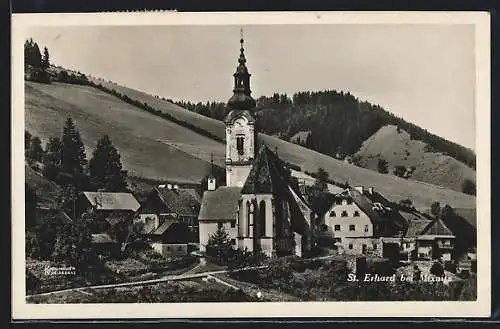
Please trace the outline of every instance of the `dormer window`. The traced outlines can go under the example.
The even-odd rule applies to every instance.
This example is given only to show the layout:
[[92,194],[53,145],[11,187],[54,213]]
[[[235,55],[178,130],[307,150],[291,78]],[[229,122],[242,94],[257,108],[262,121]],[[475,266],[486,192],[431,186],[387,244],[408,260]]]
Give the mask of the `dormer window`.
[[352,199],[347,199],[347,204],[351,205],[353,203]]
[[341,199],[337,199],[336,202],[337,205],[341,205],[342,204],[342,200]]
[[244,154],[244,137],[238,136],[236,140],[237,144],[237,148],[239,156]]
[[335,211],[331,211],[330,213],[330,217],[336,217],[336,215]]
[[360,215],[359,211],[354,211],[353,217],[354,216],[355,217],[359,217]]
[[342,211],[341,216],[342,217],[347,217],[348,215],[346,211]]

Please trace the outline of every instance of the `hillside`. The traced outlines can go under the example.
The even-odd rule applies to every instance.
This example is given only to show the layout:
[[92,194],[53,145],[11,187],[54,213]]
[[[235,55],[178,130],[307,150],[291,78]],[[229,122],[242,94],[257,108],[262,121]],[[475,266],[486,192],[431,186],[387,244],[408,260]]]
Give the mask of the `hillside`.
[[[32,134],[41,138],[44,144],[52,136],[61,136],[65,118],[71,116],[80,130],[88,159],[97,141],[103,134],[108,134],[120,153],[124,167],[131,174],[150,178],[176,180],[193,183],[198,183],[209,172],[210,163],[199,158],[210,158],[204,153],[225,148],[221,144],[168,121],[135,108],[110,95],[88,86],[53,83],[49,85],[30,82],[25,83],[25,128]],[[192,156],[197,152],[205,154],[198,157]]]
[[[109,94],[88,86],[79,86],[54,83],[49,85],[27,82],[26,87],[26,128],[34,135],[39,136],[45,140],[50,136],[60,134],[63,121],[67,115],[71,115],[79,128],[85,144],[93,148],[95,141],[103,134],[108,133],[122,155],[124,167],[134,174],[146,177],[165,179],[177,179],[187,181],[197,181],[208,172],[208,163],[199,158],[205,159],[213,151],[216,164],[222,165],[225,151],[223,144],[210,139],[181,126],[132,106]],[[428,207],[432,202],[437,200],[452,207],[475,208],[475,197],[427,184],[406,180],[393,176],[383,175],[368,169],[353,166],[325,155],[271,136],[260,134],[258,139],[273,149],[277,146],[280,157],[289,162],[301,166],[302,171],[316,172],[319,167],[324,168],[333,180],[354,185],[372,186],[393,201],[410,198],[416,207]],[[225,131],[222,122],[191,112],[159,98],[137,91],[100,80],[94,80],[95,83],[106,84],[109,88],[145,103],[158,110],[195,125],[223,139]]]
[[455,159],[450,156],[428,150],[427,146],[424,142],[411,139],[410,135],[405,131],[401,129],[398,130],[396,126],[388,125],[381,128],[363,143],[360,149],[355,155],[358,163],[363,167],[377,171],[378,159],[384,159],[388,162],[389,171],[396,166],[415,167],[410,179],[431,183],[458,191],[462,191],[462,184],[465,179],[469,179],[475,182],[475,171],[461,162]]

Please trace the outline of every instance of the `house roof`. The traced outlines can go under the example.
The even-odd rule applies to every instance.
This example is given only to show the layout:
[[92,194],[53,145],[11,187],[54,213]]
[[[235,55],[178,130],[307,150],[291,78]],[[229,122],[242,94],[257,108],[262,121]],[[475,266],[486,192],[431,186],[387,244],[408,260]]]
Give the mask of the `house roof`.
[[371,200],[367,198],[364,194],[353,188],[348,188],[347,190],[348,194],[364,213],[368,215],[372,222],[380,222],[386,220],[380,216],[378,212],[373,209],[373,204]]
[[150,234],[157,235],[161,235],[165,233],[169,228],[177,223],[177,221],[172,219],[166,219],[157,229],[150,233]]
[[238,208],[238,202],[241,195],[241,187],[230,187],[222,186],[214,191],[205,191],[202,201],[198,218],[198,220],[227,220],[234,219]]
[[99,210],[125,210],[136,211],[140,206],[139,202],[136,199],[131,193],[122,193],[100,192],[82,192],[91,205],[95,207]]
[[423,230],[420,235],[432,235],[449,236],[453,236],[453,234],[450,230],[444,223],[441,219],[437,218],[436,219],[431,221]]
[[44,219],[51,217],[55,217],[62,220],[63,222],[68,223],[72,222],[72,220],[63,210],[50,208],[46,207],[37,207],[36,210],[36,218],[37,222],[40,222],[40,219],[46,220]]
[[91,237],[91,242],[96,244],[99,243],[118,243],[107,234],[105,233],[100,233],[98,234],[92,234]]
[[418,220],[412,220],[408,221],[408,228],[405,236],[411,238],[417,237],[417,236],[421,235],[422,231],[431,223],[431,220],[424,220],[420,219]]
[[155,191],[162,201],[171,211],[176,213],[182,216],[197,216],[200,206],[200,197],[197,192],[193,189],[170,189],[167,187],[156,187]]

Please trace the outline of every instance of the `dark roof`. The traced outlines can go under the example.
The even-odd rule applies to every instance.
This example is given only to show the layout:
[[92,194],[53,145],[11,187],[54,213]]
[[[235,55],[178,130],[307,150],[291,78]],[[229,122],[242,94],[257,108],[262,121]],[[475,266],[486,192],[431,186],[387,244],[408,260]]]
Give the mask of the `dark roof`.
[[420,235],[421,235],[422,231],[432,222],[429,220],[422,220],[418,219],[420,220],[412,220],[408,221],[408,228],[406,233],[405,236],[409,238],[414,238]]
[[90,204],[95,207],[99,210],[125,210],[136,211],[140,206],[139,202],[136,199],[131,193],[122,193],[100,192],[83,192],[83,194]]
[[36,210],[36,222],[39,223],[43,222],[46,218],[52,218],[56,217],[56,218],[61,220],[66,223],[68,223],[72,222],[72,220],[63,210],[50,208],[46,207],[37,207]]
[[353,188],[348,188],[347,190],[349,195],[365,214],[367,214],[370,219],[375,223],[380,222],[386,220],[380,216],[378,212],[373,209],[373,204],[370,199],[367,198],[364,194]]
[[98,234],[92,234],[91,237],[92,238],[91,242],[95,244],[100,243],[118,243],[107,234],[105,233],[100,233]]
[[453,234],[447,226],[445,225],[441,219],[435,219],[428,224],[421,233],[421,235],[436,235],[445,236],[443,235],[453,236]]
[[200,198],[197,192],[193,189],[170,189],[166,187],[156,187],[155,191],[162,201],[171,211],[176,213],[181,216],[197,216],[200,205]]
[[214,191],[205,191],[203,197],[198,220],[226,220],[235,219],[236,214],[238,207],[238,202],[241,195],[239,187],[230,187],[222,186]]
[[157,229],[150,233],[150,234],[157,235],[161,235],[165,233],[171,226],[177,223],[177,221],[172,219],[166,219]]
[[289,184],[288,174],[285,168],[285,164],[279,159],[277,155],[270,150],[266,145],[262,145],[256,158],[254,161],[252,168],[241,191],[242,194],[277,193]]

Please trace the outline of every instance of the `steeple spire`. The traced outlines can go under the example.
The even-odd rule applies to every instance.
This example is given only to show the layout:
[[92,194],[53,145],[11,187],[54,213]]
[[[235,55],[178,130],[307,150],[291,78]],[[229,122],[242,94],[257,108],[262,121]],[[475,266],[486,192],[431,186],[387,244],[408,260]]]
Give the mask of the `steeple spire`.
[[235,73],[233,74],[234,80],[233,96],[231,98],[228,102],[228,107],[235,109],[248,110],[253,109],[256,105],[255,100],[251,97],[250,82],[250,75],[246,66],[246,58],[244,52],[244,46],[243,29],[240,29],[240,54],[238,60],[238,65]]

